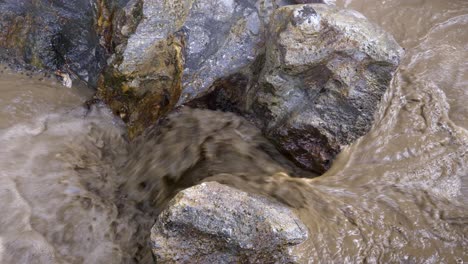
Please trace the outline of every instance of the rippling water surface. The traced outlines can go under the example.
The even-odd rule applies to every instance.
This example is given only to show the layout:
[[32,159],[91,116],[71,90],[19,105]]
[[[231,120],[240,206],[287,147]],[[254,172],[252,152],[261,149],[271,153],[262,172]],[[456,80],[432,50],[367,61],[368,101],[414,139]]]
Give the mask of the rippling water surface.
[[246,121],[234,115],[187,109],[173,115],[163,126],[150,130],[146,135],[132,143],[127,143],[123,126],[103,105],[87,109],[80,106],[92,92],[77,88],[67,89],[39,76],[18,75],[3,69],[0,75],[0,263],[146,263],[152,260],[147,246],[149,230],[157,214],[175,192],[203,180],[216,180],[248,191],[265,194],[294,208],[309,229],[310,239],[295,249],[304,263],[356,262],[451,263],[468,263],[468,2],[464,0],[385,0],[338,0],[337,5],[357,10],[391,33],[406,50],[406,56],[381,105],[371,132],[344,150],[326,174],[315,178],[290,164]]

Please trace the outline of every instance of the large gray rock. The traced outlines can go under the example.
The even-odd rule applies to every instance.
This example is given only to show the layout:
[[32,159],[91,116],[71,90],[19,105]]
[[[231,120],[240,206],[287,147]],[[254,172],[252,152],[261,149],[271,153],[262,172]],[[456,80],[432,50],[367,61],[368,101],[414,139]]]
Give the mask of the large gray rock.
[[253,1],[249,0],[184,0],[180,1],[164,0],[145,0],[142,7],[143,18],[127,42],[118,47],[112,63],[114,67],[108,71],[100,85],[100,97],[106,101],[115,112],[123,116],[129,127],[131,136],[138,134],[162,115],[173,108],[176,103],[182,104],[193,98],[204,94],[215,81],[232,74],[252,63],[261,51],[263,39],[263,18],[272,12],[275,6],[272,0]]
[[307,229],[299,219],[289,208],[263,197],[249,194],[215,182],[207,182],[182,191],[171,201],[167,209],[161,213],[151,232],[152,249],[157,262],[166,263],[294,263],[295,259],[293,247],[307,240],[308,234]]
[[138,71],[139,64],[149,55],[145,52],[155,44],[173,35],[180,35],[181,40],[184,44],[184,61],[183,84],[184,88],[182,102],[186,101],[207,89],[214,81],[237,71],[241,68],[252,62],[258,53],[257,47],[262,39],[257,37],[260,33],[261,27],[260,15],[255,6],[255,1],[214,0],[193,0],[175,1],[145,0],[143,10],[144,18],[139,25],[136,32],[130,38],[123,55],[123,61],[119,66],[119,70],[126,75]]
[[248,116],[262,128],[265,135],[284,153],[302,167],[321,173],[329,168],[332,161],[342,148],[368,132],[373,122],[373,117],[381,98],[389,86],[395,71],[403,54],[403,50],[389,34],[370,22],[360,14],[351,10],[343,10],[332,6],[319,4],[285,6],[276,10],[271,20],[268,33],[265,60],[260,69],[253,70],[260,72],[257,76],[243,81],[247,84],[238,85],[238,76],[226,81],[208,100],[213,107],[237,111]]
[[381,98],[389,86],[394,73],[403,55],[403,50],[390,35],[370,22],[363,16],[355,11],[338,9],[327,5],[298,5],[282,7],[275,12],[269,31],[265,65],[260,76],[256,94],[251,107],[257,119],[261,120],[265,133],[282,151],[286,153],[302,166],[312,170],[323,171],[328,169],[332,161],[342,148],[368,132],[373,122],[373,117]]
[[130,32],[128,41],[118,46],[110,69],[104,74],[99,86],[99,95],[118,114],[126,121],[129,128],[130,137],[136,136],[176,106],[191,101],[191,106],[200,106],[197,101],[204,100],[214,108],[242,113],[256,123],[280,150],[302,167],[320,173],[326,171],[342,148],[366,133],[372,124],[375,111],[382,96],[388,87],[401,58],[404,52],[391,36],[354,11],[339,9],[330,5],[319,4],[278,6],[295,1],[258,0],[220,1],[197,0],[171,1],[147,0],[140,6],[142,21]]

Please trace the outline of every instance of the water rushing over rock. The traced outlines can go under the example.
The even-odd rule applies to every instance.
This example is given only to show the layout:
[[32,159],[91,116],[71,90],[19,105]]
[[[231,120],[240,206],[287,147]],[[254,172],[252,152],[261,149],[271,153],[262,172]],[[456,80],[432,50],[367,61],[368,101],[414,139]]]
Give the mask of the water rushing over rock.
[[150,231],[158,214],[178,191],[205,181],[216,181],[248,193],[265,196],[293,209],[308,230],[309,238],[294,249],[299,263],[357,262],[460,263],[467,262],[468,234],[468,130],[466,99],[467,46],[468,6],[465,1],[385,1],[379,6],[372,0],[341,0],[336,5],[346,5],[358,10],[393,34],[406,50],[406,55],[376,115],[376,121],[369,133],[345,149],[325,175],[311,179],[301,178],[308,175],[288,162],[245,120],[233,114],[199,110],[183,109],[131,144],[126,139],[123,125],[103,106],[96,106],[88,110],[80,106],[87,96],[34,76],[16,75],[4,70],[0,75],[0,209],[0,263],[151,263]]

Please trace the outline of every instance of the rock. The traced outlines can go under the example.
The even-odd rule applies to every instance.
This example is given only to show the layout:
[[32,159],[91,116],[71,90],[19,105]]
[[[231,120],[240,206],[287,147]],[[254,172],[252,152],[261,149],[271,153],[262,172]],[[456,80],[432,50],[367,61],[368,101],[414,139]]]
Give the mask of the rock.
[[262,18],[270,14],[275,5],[271,0],[252,1],[246,0],[237,1],[231,0],[185,0],[181,1],[157,0],[145,0],[142,7],[143,18],[127,42],[120,46],[112,62],[113,66],[104,76],[100,83],[99,94],[111,107],[115,113],[123,116],[128,125],[131,136],[137,135],[161,116],[173,108],[177,103],[182,104],[193,98],[204,94],[215,81],[237,72],[254,61],[261,49],[263,39],[262,28]]
[[23,1],[0,1],[0,59],[9,62],[14,61],[19,64],[29,64],[41,69],[45,69],[53,71],[59,70],[81,79],[91,85],[95,85],[100,71],[105,65],[106,49],[98,43],[100,39],[98,27],[95,26],[98,14],[104,0],[83,0],[75,1],[43,0],[27,0]]
[[373,122],[373,117],[381,98],[389,86],[395,71],[403,54],[403,50],[390,35],[371,23],[359,13],[351,10],[343,10],[328,5],[313,4],[305,5],[284,6],[275,11],[269,28],[265,58],[261,69],[253,70],[261,73],[249,84],[236,85],[236,81],[227,80],[209,100],[214,107],[224,109],[226,105],[247,116],[261,127],[265,135],[285,154],[303,168],[322,173],[330,167],[332,161],[342,148],[368,132]]
[[[143,0],[122,0],[127,3],[125,6],[123,3],[115,4],[115,3],[110,7],[102,9],[107,11],[102,13],[109,13],[109,9],[113,10],[109,15],[105,16],[112,24],[111,33],[112,33],[110,37],[111,41],[108,40],[106,41],[114,53],[121,54],[127,42],[129,37],[135,32],[138,25],[143,18]],[[110,0],[112,4],[114,0]]]
[[258,89],[251,107],[257,118],[261,120],[266,135],[285,153],[303,167],[320,172],[326,171],[330,166],[332,161],[342,148],[368,132],[373,122],[373,117],[381,98],[389,86],[395,71],[403,55],[403,50],[390,35],[371,23],[359,13],[349,10],[342,10],[326,5],[284,6],[275,12],[270,28],[265,64],[258,83]]
[[295,263],[294,246],[304,242],[308,237],[307,228],[289,208],[261,196],[249,194],[215,182],[207,182],[182,191],[171,201],[167,209],[161,213],[151,231],[152,250],[157,262],[166,263]]
[[240,113],[256,123],[281,151],[302,167],[323,174],[330,166],[332,161],[344,146],[351,143],[369,130],[380,99],[389,85],[403,52],[393,38],[355,11],[339,9],[330,5],[319,4],[278,6],[277,1],[259,0],[254,6],[252,1],[216,1],[200,0],[170,1],[148,0],[139,5],[139,1],[129,2],[131,12],[126,12],[130,26],[123,24],[118,31],[122,38],[111,61],[112,67],[100,78],[98,95],[119,115],[127,122],[131,138],[137,135],[175,107],[187,103],[193,106],[199,106],[198,102],[204,100],[214,108]]
[[164,114],[173,109],[178,100],[182,90],[182,85],[181,80],[183,69],[183,57],[182,52],[183,44],[178,36],[173,36],[167,39],[159,41],[145,51],[146,56],[143,60],[138,62],[138,66],[134,70],[123,73],[116,68],[109,68],[100,79],[98,85],[98,96],[108,104],[115,114],[119,115],[127,124],[129,132],[129,136],[132,138],[140,133]]

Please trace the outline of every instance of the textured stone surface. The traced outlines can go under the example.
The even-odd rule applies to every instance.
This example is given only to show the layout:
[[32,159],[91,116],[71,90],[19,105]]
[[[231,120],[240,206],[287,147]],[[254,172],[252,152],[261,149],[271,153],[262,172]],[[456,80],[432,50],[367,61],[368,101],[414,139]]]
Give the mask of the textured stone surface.
[[[393,38],[355,11],[339,9],[330,5],[319,4],[279,6],[290,3],[286,1],[209,1],[205,0],[165,1],[147,0],[139,8],[143,20],[126,33],[129,38],[116,48],[116,54],[112,60],[113,67],[101,78],[99,94],[127,123],[131,137],[137,135],[174,107],[205,95],[211,107],[242,113],[258,124],[279,149],[302,167],[320,173],[326,171],[342,148],[366,133],[372,124],[375,111],[382,96],[388,87],[403,52]],[[210,94],[214,90],[222,95]],[[192,106],[198,106],[196,101]]]
[[274,9],[275,4],[270,1],[198,0],[171,1],[167,0],[145,0],[141,8],[143,17],[135,31],[124,45],[119,46],[112,62],[114,67],[105,74],[100,84],[100,97],[110,104],[115,113],[123,116],[129,127],[131,136],[138,134],[146,127],[172,108],[177,102],[181,104],[204,93],[215,81],[238,71],[252,62],[258,54],[263,40],[262,27],[262,19]]
[[265,132],[280,148],[302,166],[314,170],[324,171],[328,169],[336,154],[346,145],[368,132],[372,124],[374,114],[382,96],[388,87],[404,51],[390,35],[371,23],[359,13],[349,10],[342,10],[326,5],[306,5],[286,6],[277,10],[270,26],[265,65],[260,76],[256,94],[252,105],[253,113],[262,121]]
[[182,191],[171,201],[167,209],[161,213],[151,232],[152,249],[158,263],[291,263],[295,262],[293,247],[305,241],[308,236],[307,228],[289,208],[260,196],[249,194],[215,182],[207,182]]
[[144,8],[145,18],[140,24],[136,32],[131,37],[124,53],[124,59],[119,68],[123,73],[127,74],[135,70],[140,61],[148,55],[144,52],[154,43],[166,39],[173,34],[179,34],[185,44],[184,49],[185,68],[183,77],[184,95],[190,97],[209,87],[213,81],[220,77],[236,71],[253,60],[256,54],[255,46],[260,41],[255,36],[260,33],[260,21],[258,12],[250,1],[218,0],[214,1],[202,0],[169,1],[151,0],[145,1]]
[[373,117],[381,98],[389,86],[394,73],[403,54],[403,50],[390,35],[371,23],[359,13],[351,10],[342,10],[328,5],[318,4],[285,6],[276,10],[270,24],[267,39],[266,53],[263,64],[259,64],[252,72],[259,72],[258,76],[239,81],[236,76],[225,81],[218,90],[208,100],[212,107],[243,113],[260,126],[265,134],[284,153],[304,168],[322,173],[330,167],[332,161],[342,148],[368,132],[373,122]]
[[[21,1],[8,0],[0,2],[0,60],[22,64],[27,64],[53,71],[60,70],[85,81],[94,86],[100,71],[105,64],[106,50],[100,43],[100,33],[104,33],[106,21],[102,19],[98,21],[103,9],[111,5],[104,0],[85,0],[71,1],[49,0],[25,0]],[[117,5],[123,1],[117,1],[111,1]]]

